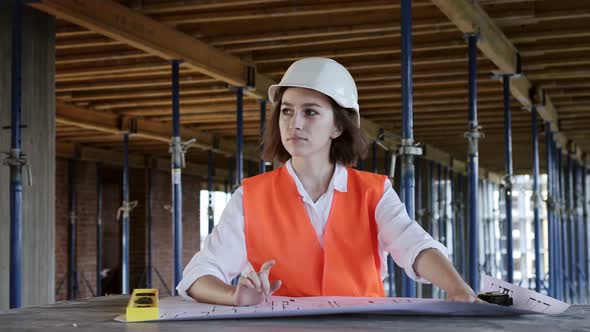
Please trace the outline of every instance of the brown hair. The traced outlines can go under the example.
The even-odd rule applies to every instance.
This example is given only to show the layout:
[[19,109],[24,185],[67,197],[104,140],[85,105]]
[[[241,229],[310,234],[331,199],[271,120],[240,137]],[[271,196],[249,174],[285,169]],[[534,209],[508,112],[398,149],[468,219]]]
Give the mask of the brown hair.
[[[353,109],[343,108],[330,98],[334,115],[335,126],[343,129],[341,135],[332,141],[329,158],[332,163],[339,162],[346,166],[355,166],[359,159],[364,159],[367,154],[369,141],[363,130],[357,127],[357,112]],[[276,98],[277,102],[273,104],[271,117],[264,131],[262,142],[264,148],[262,155],[264,160],[275,161],[283,163],[292,157],[282,144],[279,126],[280,107],[283,95],[288,87],[281,87],[276,93],[278,98]]]

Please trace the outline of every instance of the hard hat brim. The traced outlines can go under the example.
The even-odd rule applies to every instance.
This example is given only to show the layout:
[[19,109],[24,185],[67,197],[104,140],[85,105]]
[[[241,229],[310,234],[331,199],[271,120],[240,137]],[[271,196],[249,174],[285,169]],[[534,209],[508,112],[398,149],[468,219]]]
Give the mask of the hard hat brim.
[[338,99],[331,96],[335,95],[327,91],[322,91],[322,89],[318,89],[317,87],[313,87],[308,85],[294,84],[274,84],[269,87],[268,93],[269,99],[273,104],[278,102],[276,94],[277,90],[281,87],[291,87],[304,88],[316,91],[321,93],[329,97],[340,106],[344,108],[351,109],[356,110],[358,122],[357,124],[360,128],[360,122],[359,105],[357,104],[352,105],[348,105],[340,100],[336,100]]

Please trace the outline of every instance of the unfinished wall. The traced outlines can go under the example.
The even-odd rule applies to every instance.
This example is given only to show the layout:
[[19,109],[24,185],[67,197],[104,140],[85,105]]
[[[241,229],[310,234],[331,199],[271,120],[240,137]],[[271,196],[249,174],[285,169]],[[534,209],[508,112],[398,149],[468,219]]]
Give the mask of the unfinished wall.
[[[91,297],[96,290],[96,194],[97,164],[92,162],[78,161],[76,171],[76,187],[77,199],[76,218],[77,228],[76,232],[78,284],[78,298]],[[170,177],[168,172],[153,171],[152,221],[153,259],[153,287],[158,289],[163,294],[168,294],[172,286],[172,224],[170,211],[166,209],[170,202]],[[122,199],[122,168],[102,165],[103,204],[103,268],[110,271],[108,279],[103,282],[103,292],[110,294],[121,292],[120,270],[121,244],[120,222],[115,218]],[[145,169],[130,169],[130,200],[138,200],[138,205],[130,214],[130,288],[145,287],[147,260],[147,210],[147,182]],[[55,276],[56,288],[60,290],[56,295],[57,301],[67,298],[68,227],[68,159],[57,158],[58,169],[56,179],[56,271]],[[185,265],[199,247],[199,204],[200,178],[183,175],[183,260]]]
[[[23,183],[23,199],[22,298],[23,306],[54,302],[54,201],[55,159],[55,21],[53,17],[27,7],[23,10],[22,27],[22,124],[27,126],[22,131],[22,151],[26,154],[32,170],[33,186]],[[11,7],[3,0],[0,4],[0,127],[10,126],[11,60]],[[10,222],[9,167],[0,166],[0,310],[9,306],[9,244]],[[10,129],[0,129],[0,152],[7,152],[10,148]]]

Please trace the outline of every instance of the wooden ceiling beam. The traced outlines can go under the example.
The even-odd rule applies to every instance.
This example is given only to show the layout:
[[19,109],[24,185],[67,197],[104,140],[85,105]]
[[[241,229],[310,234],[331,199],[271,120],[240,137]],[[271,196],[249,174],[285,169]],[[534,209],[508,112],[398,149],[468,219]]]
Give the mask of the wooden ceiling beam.
[[[121,135],[128,132],[131,136],[158,141],[169,144],[172,134],[172,129],[170,125],[143,119],[134,119],[122,117],[115,114],[95,111],[85,109],[57,101],[56,106],[56,122],[113,135]],[[181,134],[184,141],[193,138],[197,139],[195,146],[202,149],[215,151],[224,154],[231,154],[235,153],[235,143],[232,141],[218,139],[212,135],[185,127],[181,129]],[[244,148],[244,158],[251,160],[258,160],[258,147],[247,145]]]
[[[91,162],[102,162],[110,165],[123,166],[123,152],[87,146],[82,146],[74,143],[56,142],[56,156],[69,159],[76,158],[79,160]],[[143,169],[151,167],[168,173],[170,169],[170,162],[169,158],[154,158],[147,155],[134,153],[130,153],[128,159],[129,167]],[[205,178],[204,174],[208,174],[207,169],[207,165],[193,163],[189,161],[183,170],[183,174],[197,176],[201,178]],[[214,180],[219,183],[223,183],[228,176],[228,171],[220,168],[216,168],[215,173]]]
[[276,3],[286,3],[290,0],[231,0],[227,1],[211,0],[189,1],[184,0],[182,1],[169,1],[157,3],[143,4],[134,10],[146,14],[158,14],[172,12],[201,11],[220,9],[225,9],[233,7],[259,5],[264,5]]
[[[480,36],[478,43],[479,50],[497,66],[500,72],[509,74],[517,72],[517,57],[518,51],[509,39],[478,4],[470,2],[466,0],[430,0],[464,33],[478,33]],[[525,107],[530,107],[532,103],[538,104],[529,99],[529,93],[532,85],[529,79],[530,75],[528,73],[512,79],[511,94]],[[552,130],[558,131],[558,124],[557,111],[546,94],[546,103],[537,108],[542,119],[551,123]]]
[[[112,1],[98,0],[81,0],[77,1],[57,0],[41,0],[30,5],[51,14],[57,16],[106,36],[167,60],[180,59],[190,68],[231,85],[244,87],[247,83],[248,66],[238,58],[218,50],[183,33],[145,16],[134,12],[130,9]],[[312,6],[317,14],[325,14],[327,10],[333,13],[340,13],[346,10],[353,12],[371,9],[376,11],[399,6],[388,1],[375,1],[359,5],[347,5],[339,4],[330,8],[324,5]],[[155,140],[170,139],[170,126],[147,120],[137,119],[135,135]],[[267,88],[275,82],[267,76],[256,75],[255,87],[247,92],[259,98],[266,98]],[[199,132],[183,129],[183,135],[197,136],[197,143],[206,148],[213,146],[213,136]],[[362,118],[362,126],[371,138],[377,137],[380,129],[378,125]],[[220,149],[233,152],[234,144],[228,141],[227,147],[220,143]],[[432,5],[427,1],[414,1],[414,7]],[[312,15],[311,11],[299,10],[293,15]],[[191,22],[201,19],[208,14],[190,16]],[[399,142],[385,142],[392,150]],[[437,64],[448,64],[450,60],[440,59]],[[247,15],[251,14],[241,10],[238,15]],[[214,20],[220,15],[216,14],[208,16]],[[237,18],[230,13],[226,17]],[[285,14],[290,11],[280,11]],[[78,119],[82,124],[84,119]]]
[[[168,85],[168,89],[143,89],[127,91],[122,91],[116,92],[110,91],[86,93],[57,93],[57,98],[61,98],[65,97],[71,101],[91,101],[124,99],[129,100],[129,99],[163,97],[170,97],[171,95],[170,87]],[[227,86],[207,86],[209,87],[191,88],[181,89],[181,97],[207,94],[228,93]],[[207,98],[207,96],[203,96],[203,98]]]
[[[164,88],[169,90],[171,87],[171,77],[162,78],[156,77],[151,77],[150,79],[120,80],[103,80],[99,81],[95,80],[87,82],[64,83],[57,82],[56,88],[56,92],[99,91],[98,93],[111,90],[134,89],[143,89],[153,87],[157,87]],[[217,80],[204,76],[196,75],[192,75],[184,73],[180,77],[179,82],[181,91],[188,86],[197,85],[212,84],[218,82]]]
[[131,59],[136,60],[141,59],[143,62],[155,56],[139,50],[131,50],[113,50],[101,52],[83,53],[82,54],[78,53],[56,56],[55,64],[58,66],[72,65],[88,63],[94,63],[104,61],[112,61],[129,60]]
[[[364,47],[362,48],[336,49],[317,51],[306,51],[284,52],[276,54],[266,52],[264,56],[255,56],[252,61],[258,65],[263,64],[287,62],[292,62],[302,58],[315,56],[333,58],[335,59],[353,57],[362,57],[382,55],[400,55],[402,50],[398,47],[388,47],[368,48]],[[465,50],[465,43],[458,41],[443,41],[445,42],[431,43],[420,45],[414,45],[413,50],[414,54],[421,52],[449,50],[456,49]]]
[[[323,15],[351,13],[361,13],[371,11],[383,11],[399,9],[401,5],[397,2],[377,0],[379,1],[365,1],[361,3],[350,2],[326,4],[319,2],[316,4],[305,4],[298,6],[297,10],[292,10],[291,4],[280,8],[270,8],[263,11],[259,10],[239,10],[196,14],[194,13],[165,15],[159,16],[160,21],[170,25],[189,24],[197,24],[217,22],[234,22],[240,20],[257,20],[273,18],[300,17],[304,17],[316,15]],[[432,6],[428,1],[419,0],[413,2],[413,8]]]
[[60,0],[43,0],[29,4],[38,9],[109,37],[166,60],[182,59],[186,65],[204,74],[235,86],[245,87],[247,85],[248,71],[247,65],[238,58],[231,56],[187,35],[113,1],[101,0],[82,0],[78,1]]

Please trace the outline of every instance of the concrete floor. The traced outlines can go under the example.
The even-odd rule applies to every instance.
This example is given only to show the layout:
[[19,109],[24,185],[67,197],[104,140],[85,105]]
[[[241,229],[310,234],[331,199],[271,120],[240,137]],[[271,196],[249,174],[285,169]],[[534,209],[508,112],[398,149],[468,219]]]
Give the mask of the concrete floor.
[[112,318],[123,313],[128,299],[128,296],[110,296],[78,301],[61,302],[56,304],[8,311],[0,311],[0,331],[65,331],[82,329],[88,331],[209,331],[307,331],[430,331],[533,331],[537,332],[550,331],[590,331],[590,305],[576,305],[571,307],[564,313],[558,316],[536,315],[494,318],[400,316],[358,315],[291,318],[203,321],[197,321],[149,323],[133,323],[127,324],[115,322]]

